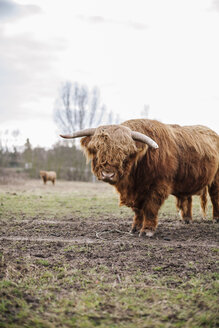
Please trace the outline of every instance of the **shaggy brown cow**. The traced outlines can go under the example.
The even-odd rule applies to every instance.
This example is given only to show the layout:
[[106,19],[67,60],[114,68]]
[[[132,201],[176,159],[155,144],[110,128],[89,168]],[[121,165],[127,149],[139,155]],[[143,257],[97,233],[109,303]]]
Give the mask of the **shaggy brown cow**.
[[53,185],[55,184],[56,178],[56,172],[52,171],[45,171],[41,170],[40,172],[40,176],[43,180],[45,185],[47,181],[52,181]]
[[140,119],[126,121],[119,125],[108,125],[77,132],[71,135],[61,135],[65,138],[74,138],[86,136],[81,140],[81,144],[86,154],[88,159],[92,159],[92,170],[98,179],[113,184],[120,195],[120,204],[132,208],[135,214],[131,232],[140,231],[140,236],[145,233],[149,237],[153,235],[158,223],[158,212],[165,199],[171,194],[179,198],[188,197],[195,194],[206,186],[209,185],[209,192],[213,206],[213,219],[219,221],[219,136],[209,128],[202,126],[189,126],[167,125],[155,120]]
[[[179,213],[182,219],[187,223],[190,223],[188,222],[192,221],[192,196],[188,196],[190,197],[186,197],[176,198],[176,206]],[[195,194],[200,196],[201,211],[202,217],[202,218],[206,218],[206,214],[207,198],[207,186],[200,191]]]

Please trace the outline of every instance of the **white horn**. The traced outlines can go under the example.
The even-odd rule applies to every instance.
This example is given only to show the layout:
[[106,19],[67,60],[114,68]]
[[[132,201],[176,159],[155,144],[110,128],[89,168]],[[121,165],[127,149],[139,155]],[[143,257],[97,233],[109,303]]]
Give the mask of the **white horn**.
[[150,146],[151,147],[156,149],[159,148],[158,144],[152,139],[149,137],[141,133],[136,131],[133,131],[132,130],[131,135],[133,139],[133,140],[142,142]]
[[96,129],[94,128],[88,128],[90,129],[81,130],[74,133],[70,135],[59,135],[63,138],[69,139],[81,137],[88,136],[92,136],[95,132]]

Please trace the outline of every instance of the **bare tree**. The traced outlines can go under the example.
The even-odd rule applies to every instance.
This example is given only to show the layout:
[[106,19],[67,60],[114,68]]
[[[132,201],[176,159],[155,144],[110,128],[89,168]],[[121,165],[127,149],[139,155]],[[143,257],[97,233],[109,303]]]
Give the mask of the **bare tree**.
[[17,138],[19,137],[21,133],[20,133],[19,129],[15,129],[11,131],[12,130],[7,129],[3,131],[0,131],[0,148],[7,149],[13,149],[17,142]]
[[100,102],[100,96],[99,89],[95,87],[91,92],[85,85],[79,85],[78,83],[66,82],[60,87],[60,93],[55,105],[54,116],[55,121],[63,133],[68,133],[88,127],[97,126],[104,123],[105,124],[108,119],[107,113],[106,106]]

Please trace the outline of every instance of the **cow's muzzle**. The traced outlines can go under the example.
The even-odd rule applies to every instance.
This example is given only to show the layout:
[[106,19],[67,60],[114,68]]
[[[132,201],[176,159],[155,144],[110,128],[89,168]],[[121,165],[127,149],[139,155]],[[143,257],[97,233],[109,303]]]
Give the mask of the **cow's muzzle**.
[[101,177],[104,182],[114,183],[112,182],[114,182],[115,174],[114,172],[110,172],[102,171],[101,173]]

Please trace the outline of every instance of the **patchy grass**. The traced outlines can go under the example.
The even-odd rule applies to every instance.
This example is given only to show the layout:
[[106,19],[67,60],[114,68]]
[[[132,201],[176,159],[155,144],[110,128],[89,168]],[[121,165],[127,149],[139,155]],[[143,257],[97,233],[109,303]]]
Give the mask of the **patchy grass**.
[[0,312],[2,317],[1,327],[48,327],[93,327],[97,326],[104,327],[155,327],[216,327],[217,321],[218,300],[216,291],[218,286],[214,275],[191,279],[184,283],[175,276],[171,277],[171,281],[179,285],[175,288],[168,287],[170,277],[160,279],[138,273],[120,280],[116,275],[109,280],[109,270],[103,270],[100,274],[99,270],[77,270],[66,268],[65,263],[62,268],[47,271],[35,269],[33,273],[31,270],[26,277],[16,282],[4,279],[1,283],[1,295]]
[[111,215],[125,217],[128,213],[131,214],[131,211],[127,208],[118,206],[118,198],[117,194],[112,192],[111,188],[98,183],[100,190],[99,192],[97,186],[93,189],[89,187],[93,184],[85,183],[81,183],[78,188],[74,189],[74,187],[70,188],[68,185],[67,193],[64,188],[65,183],[60,183],[59,188],[51,186],[46,190],[47,186],[42,186],[32,190],[19,189],[16,192],[9,189],[11,191],[2,192],[0,187],[0,217],[8,219],[12,218],[16,218],[16,220],[23,219],[24,217],[33,218],[40,216],[42,220],[44,218],[48,219],[56,217],[60,219],[68,215],[77,216],[85,218],[90,215],[97,217],[101,214],[106,215]]
[[210,217],[204,222],[199,217],[199,198],[194,198],[194,223],[186,226],[176,217],[175,200],[169,196],[160,213],[160,225],[154,239],[140,239],[127,233],[130,227],[132,214],[129,209],[118,207],[117,195],[112,192],[109,186],[101,184],[57,183],[56,187],[40,185],[39,181],[31,181],[18,186],[0,186],[0,218],[1,222],[0,257],[0,327],[8,328],[25,327],[47,328],[62,327],[106,327],[115,328],[119,327],[176,328],[217,327],[219,323],[218,310],[218,231],[218,225],[212,223]]

